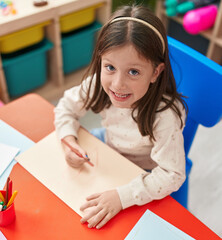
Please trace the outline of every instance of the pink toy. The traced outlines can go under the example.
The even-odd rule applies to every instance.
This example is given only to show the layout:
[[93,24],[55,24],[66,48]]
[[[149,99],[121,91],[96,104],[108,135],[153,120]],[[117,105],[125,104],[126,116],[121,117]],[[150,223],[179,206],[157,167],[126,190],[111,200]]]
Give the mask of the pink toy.
[[193,10],[190,11],[186,13],[183,19],[183,26],[186,31],[191,34],[197,34],[202,31],[208,29],[214,25],[216,18],[218,10],[217,6],[213,5],[208,5],[210,6],[203,7]]

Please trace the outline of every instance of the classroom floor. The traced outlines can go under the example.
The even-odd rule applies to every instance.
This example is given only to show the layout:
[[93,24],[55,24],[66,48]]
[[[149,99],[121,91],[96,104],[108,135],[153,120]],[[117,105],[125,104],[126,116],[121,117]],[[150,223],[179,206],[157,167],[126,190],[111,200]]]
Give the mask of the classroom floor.
[[[193,167],[190,176],[189,199],[189,211],[194,215],[212,230],[222,238],[222,226],[221,222],[222,202],[222,155],[222,143],[221,139],[222,135],[222,121],[212,128],[199,127],[191,149],[189,157],[193,162]],[[89,111],[80,121],[85,128],[89,130],[96,127],[100,127],[100,117],[96,115]]]

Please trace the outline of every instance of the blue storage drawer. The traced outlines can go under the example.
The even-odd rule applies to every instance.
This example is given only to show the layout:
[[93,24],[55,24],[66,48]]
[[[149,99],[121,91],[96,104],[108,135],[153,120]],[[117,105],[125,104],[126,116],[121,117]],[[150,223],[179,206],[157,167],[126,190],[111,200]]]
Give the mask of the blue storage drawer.
[[52,43],[46,39],[40,43],[19,51],[12,53],[13,54],[2,55],[3,65],[8,90],[10,97],[17,97],[22,95],[32,90],[41,86],[46,82],[47,78],[47,51],[53,47]]
[[88,65],[90,63],[94,47],[95,41],[95,35],[96,33],[102,25],[98,22],[94,22],[93,24],[81,29],[67,34],[63,34],[62,39],[62,44],[63,66],[63,70],[65,74],[67,74],[83,67]]

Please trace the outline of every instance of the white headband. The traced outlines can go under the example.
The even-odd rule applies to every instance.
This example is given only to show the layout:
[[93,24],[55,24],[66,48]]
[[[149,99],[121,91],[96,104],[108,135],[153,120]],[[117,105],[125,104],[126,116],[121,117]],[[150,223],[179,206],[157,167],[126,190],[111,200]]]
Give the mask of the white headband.
[[147,22],[143,20],[137,18],[131,17],[121,17],[113,19],[110,23],[113,23],[118,21],[125,20],[135,21],[143,24],[147,26],[155,32],[158,36],[161,41],[163,49],[163,54],[165,51],[165,45],[164,40],[162,36],[158,30],[153,26]]

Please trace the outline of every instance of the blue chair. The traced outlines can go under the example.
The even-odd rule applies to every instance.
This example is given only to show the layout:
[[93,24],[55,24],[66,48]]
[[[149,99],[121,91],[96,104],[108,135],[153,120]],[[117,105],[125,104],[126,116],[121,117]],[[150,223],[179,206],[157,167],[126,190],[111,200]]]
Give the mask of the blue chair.
[[192,162],[188,157],[189,151],[195,136],[199,124],[200,124],[206,127],[211,127],[217,124],[221,120],[222,114],[222,67],[205,56],[194,50],[182,43],[170,37],[168,37],[169,50],[171,63],[174,75],[176,80],[178,91],[189,98],[185,99],[189,109],[186,125],[183,132],[186,161],[186,171],[187,179],[178,191],[173,193],[172,196],[187,209],[188,204],[188,194],[189,174],[192,166]]

